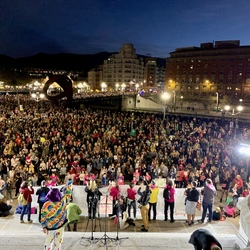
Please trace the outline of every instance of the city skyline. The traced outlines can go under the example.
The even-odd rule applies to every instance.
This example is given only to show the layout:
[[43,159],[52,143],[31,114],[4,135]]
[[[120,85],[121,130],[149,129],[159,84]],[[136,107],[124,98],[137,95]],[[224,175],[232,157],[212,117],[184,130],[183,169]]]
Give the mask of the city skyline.
[[198,46],[202,43],[224,40],[240,40],[242,45],[250,45],[250,39],[248,35],[249,25],[248,14],[250,7],[250,1],[244,0],[238,2],[234,0],[213,0],[206,2],[195,0],[191,4],[184,0],[151,1],[147,0],[142,1],[100,0],[74,0],[69,2],[64,0],[52,1],[35,1],[27,0],[12,2],[7,0],[3,0],[0,4],[2,11],[0,18],[1,22],[0,29],[0,53],[14,57],[30,56],[41,52],[53,54],[60,53],[93,54],[104,51],[117,53],[124,43],[133,43],[137,54],[148,55],[161,58],[169,57],[169,53],[180,47]]

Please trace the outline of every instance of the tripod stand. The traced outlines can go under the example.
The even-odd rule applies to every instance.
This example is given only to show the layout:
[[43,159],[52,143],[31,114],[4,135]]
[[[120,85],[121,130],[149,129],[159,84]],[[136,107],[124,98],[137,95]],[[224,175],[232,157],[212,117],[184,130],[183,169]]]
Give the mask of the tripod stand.
[[98,210],[98,215],[100,231],[101,231],[100,216],[98,206],[98,200],[94,198],[91,197],[89,200],[88,205],[88,219],[84,234],[86,233],[89,223],[90,218],[92,222],[91,225],[91,236],[89,237],[81,237],[81,239],[85,239],[89,240],[91,247],[92,250],[92,245],[98,242],[99,239],[97,238],[96,240],[94,237],[94,232],[96,228],[96,210]]
[[[107,219],[108,209],[108,205],[111,205],[108,202],[109,198],[108,200],[109,196],[107,195],[102,197],[102,206],[106,207],[105,208],[105,212],[104,225],[104,234],[99,240],[100,242],[101,240],[106,247],[106,249],[108,249],[107,246],[107,242],[108,240],[111,241],[115,240],[115,238],[112,238],[107,235]],[[103,201],[104,198],[104,203]]]

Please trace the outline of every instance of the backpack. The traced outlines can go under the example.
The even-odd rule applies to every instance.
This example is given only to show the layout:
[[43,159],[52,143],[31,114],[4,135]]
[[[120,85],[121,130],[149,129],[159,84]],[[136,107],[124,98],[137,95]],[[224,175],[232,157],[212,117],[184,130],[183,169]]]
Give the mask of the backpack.
[[170,189],[169,188],[165,188],[163,192],[163,197],[164,199],[169,200],[170,198]]
[[28,201],[24,198],[24,194],[22,193],[20,193],[18,197],[18,203],[22,205],[27,205],[28,203]]
[[39,196],[38,201],[40,203],[45,203],[48,199],[45,197],[47,196],[46,192],[42,192]]

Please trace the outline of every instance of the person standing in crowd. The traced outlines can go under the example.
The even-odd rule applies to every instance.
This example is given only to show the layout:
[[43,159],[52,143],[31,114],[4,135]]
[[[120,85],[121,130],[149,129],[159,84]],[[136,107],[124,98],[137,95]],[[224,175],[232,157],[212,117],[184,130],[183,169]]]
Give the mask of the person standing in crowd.
[[225,193],[226,198],[225,196],[225,200],[226,200],[228,196],[228,192],[230,185],[231,178],[230,173],[228,169],[229,168],[225,168],[223,171],[222,176],[221,185],[221,189],[222,188],[220,201],[221,203],[224,196]]
[[149,222],[151,219],[151,208],[153,211],[153,220],[156,220],[157,212],[157,204],[159,191],[159,187],[156,184],[154,180],[152,180],[152,181],[149,186],[149,187],[151,191],[149,202],[149,207],[148,216]]
[[174,217],[174,206],[175,202],[174,198],[175,192],[175,188],[173,186],[173,181],[170,179],[169,179],[165,188],[167,192],[164,192],[168,194],[167,197],[164,198],[164,213],[165,221],[169,220],[168,219],[168,206],[170,209],[170,221],[171,223],[175,222]]
[[203,250],[201,249],[208,250],[222,250],[222,247],[218,240],[211,234],[211,232],[205,229],[196,229],[192,234],[189,240],[189,243],[193,245],[195,250]]
[[130,219],[131,217],[131,208],[133,208],[133,212],[134,220],[136,219],[136,194],[137,192],[135,188],[134,187],[134,183],[131,182],[129,185],[129,188],[127,188],[127,195],[128,211],[128,215]]
[[190,227],[193,223],[194,224],[195,215],[196,211],[196,206],[200,196],[199,192],[196,187],[197,185],[198,184],[194,181],[192,182],[191,183],[191,188],[186,190],[185,193],[187,197],[186,200],[186,206],[185,211],[187,215],[187,221],[186,221]]
[[235,179],[234,177],[233,183],[237,184],[237,193],[239,197],[242,193],[243,189],[243,181],[240,175],[238,175],[240,174],[236,175]]
[[149,202],[151,191],[147,182],[145,181],[143,181],[138,189],[137,194],[140,195],[138,202],[140,205],[141,214],[143,222],[143,227],[142,225],[141,231],[146,232],[148,232],[148,225],[149,221],[148,216],[149,206]]
[[19,188],[19,193],[22,194],[23,194],[24,199],[27,200],[27,204],[22,206],[22,208],[20,218],[20,223],[24,223],[24,222],[23,218],[26,211],[27,211],[27,217],[28,223],[32,223],[33,221],[31,219],[31,210],[32,196],[30,195],[34,194],[34,190],[32,186],[30,185],[25,181],[21,184],[20,190]]
[[73,231],[77,231],[77,224],[79,220],[80,216],[82,212],[82,211],[78,205],[72,202],[72,199],[69,204],[66,206],[67,216],[67,227],[68,231],[71,231],[70,224],[73,224]]
[[111,197],[112,195],[113,203],[113,212],[110,216],[110,217],[114,217],[115,215],[115,207],[116,201],[118,201],[120,197],[120,190],[118,185],[116,181],[110,181],[108,188],[109,194]]
[[11,177],[7,177],[6,184],[6,190],[7,198],[6,196],[7,200],[9,200],[11,202],[13,202],[12,197],[12,182],[10,178]]
[[46,196],[48,200],[44,204],[41,211],[41,223],[43,231],[46,235],[46,239],[44,247],[44,250],[58,249],[62,249],[62,245],[64,232],[64,226],[67,222],[67,212],[66,207],[71,199],[72,195],[72,179],[63,187],[63,196],[58,188],[52,188]]
[[98,208],[98,204],[100,200],[100,198],[102,194],[99,190],[98,188],[95,180],[89,180],[85,188],[85,192],[87,193],[86,202],[87,200],[88,210],[88,218],[91,219],[95,219],[96,217],[96,213]]
[[216,190],[215,186],[213,184],[211,179],[207,179],[206,182],[205,187],[202,189],[201,193],[203,194],[202,206],[203,210],[202,214],[201,223],[204,223],[207,213],[207,209],[209,213],[208,216],[208,222],[211,222],[212,220],[212,211],[214,202],[214,198],[217,193]]
[[20,187],[22,183],[22,178],[20,173],[16,173],[16,180],[15,187],[16,191],[15,192],[15,197],[17,197],[18,196]]
[[47,197],[46,197],[50,189],[46,186],[46,182],[44,179],[41,183],[41,188],[37,189],[36,194],[37,196],[38,194],[38,198],[37,202],[39,205],[39,223],[41,220],[41,211],[43,204],[47,201]]

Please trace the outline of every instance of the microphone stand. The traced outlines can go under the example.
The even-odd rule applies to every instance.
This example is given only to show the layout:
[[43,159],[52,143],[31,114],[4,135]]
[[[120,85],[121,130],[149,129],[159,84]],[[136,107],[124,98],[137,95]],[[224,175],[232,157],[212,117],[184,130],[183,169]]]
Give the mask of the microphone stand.
[[[90,218],[92,222],[91,225],[91,236],[89,237],[81,237],[81,239],[85,239],[89,240],[91,249],[92,249],[93,244],[96,244],[99,240],[98,238],[94,238],[94,233],[96,226],[96,211],[98,204],[98,203],[94,198],[90,197],[88,204],[88,210],[90,213],[88,215],[88,219],[84,234],[86,233],[88,226]],[[98,212],[99,222],[100,230],[101,232],[100,217]],[[95,224],[94,222],[95,220]]]
[[122,213],[121,208],[119,200],[118,199],[117,208],[118,208],[116,213],[117,219],[116,232],[116,236],[115,241],[116,239],[116,245],[118,246],[118,250],[122,239],[129,239],[129,237],[127,237],[119,238],[119,234],[120,220],[120,216],[122,219],[122,215],[123,211]]

